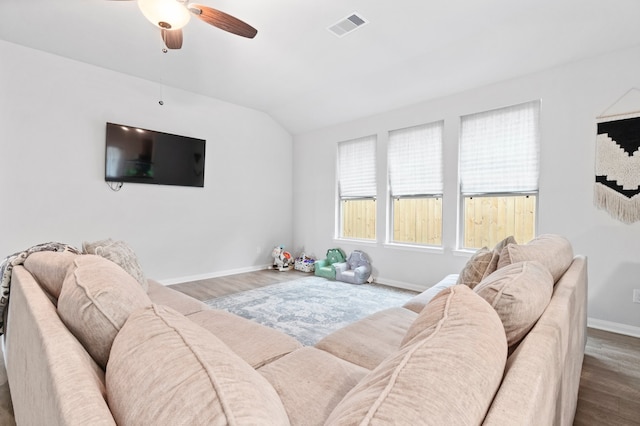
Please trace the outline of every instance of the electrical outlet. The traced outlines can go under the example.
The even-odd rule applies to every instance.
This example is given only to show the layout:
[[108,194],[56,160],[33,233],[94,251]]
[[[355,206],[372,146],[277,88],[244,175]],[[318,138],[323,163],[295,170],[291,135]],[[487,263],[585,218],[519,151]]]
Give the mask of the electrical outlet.
[[633,292],[633,302],[636,303],[640,303],[640,289],[634,289]]

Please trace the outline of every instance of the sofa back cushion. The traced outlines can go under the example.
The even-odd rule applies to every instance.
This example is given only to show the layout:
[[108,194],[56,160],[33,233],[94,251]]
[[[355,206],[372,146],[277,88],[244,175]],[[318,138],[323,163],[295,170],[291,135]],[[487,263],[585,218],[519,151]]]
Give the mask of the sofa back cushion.
[[543,265],[536,261],[527,261],[512,264],[504,267],[492,274],[475,287],[474,291],[486,300],[497,312],[503,324],[510,348],[519,343],[535,324],[549,304],[553,291],[553,278],[548,270]]
[[213,425],[232,424],[289,425],[289,418],[274,388],[256,371],[236,355],[221,341],[209,332],[170,308],[157,305],[153,305],[132,314],[114,341],[106,373],[107,398],[116,422],[123,425]]
[[507,355],[507,345],[503,327],[497,314],[491,306],[465,285],[456,285],[439,293],[423,310],[410,329],[410,334],[399,351],[386,359],[355,386],[334,409],[326,424],[332,425],[355,424],[365,425],[378,424],[444,425],[481,423],[501,382]]
[[83,345],[87,351],[103,369],[106,365],[113,340],[132,311],[152,304],[149,298],[137,281],[116,264],[99,256],[89,255],[77,256],[64,281],[57,306],[59,315],[68,328]]
[[68,270],[73,264],[73,262],[78,255],[68,252],[41,251],[33,253],[27,257],[24,263],[24,267],[30,272],[46,292],[55,299],[59,298],[63,283]]
[[510,264],[525,261],[537,261],[547,268],[553,277],[554,283],[561,277],[571,264],[574,256],[571,244],[567,239],[559,235],[551,234],[544,234],[535,238],[526,244],[509,244],[501,251],[498,263],[498,269],[502,268]]

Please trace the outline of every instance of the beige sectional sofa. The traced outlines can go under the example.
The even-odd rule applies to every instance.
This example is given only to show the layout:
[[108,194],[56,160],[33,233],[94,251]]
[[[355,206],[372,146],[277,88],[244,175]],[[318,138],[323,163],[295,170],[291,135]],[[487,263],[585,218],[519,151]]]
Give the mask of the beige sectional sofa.
[[382,311],[328,335],[314,347],[305,347],[287,335],[226,312],[209,309],[205,304],[150,280],[137,280],[115,263],[100,256],[50,252],[35,253],[13,271],[5,344],[6,365],[17,425],[196,425],[200,424],[297,425],[405,424],[570,425],[574,416],[586,335],[587,259],[574,255],[567,239],[546,234],[522,246],[509,241],[476,253],[459,276],[453,275],[402,306]]

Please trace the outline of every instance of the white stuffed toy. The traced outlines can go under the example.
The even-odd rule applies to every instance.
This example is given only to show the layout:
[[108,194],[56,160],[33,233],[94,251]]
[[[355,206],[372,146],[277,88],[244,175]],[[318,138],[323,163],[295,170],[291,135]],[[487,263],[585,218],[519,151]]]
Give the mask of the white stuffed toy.
[[272,255],[274,258],[273,269],[277,269],[280,271],[288,271],[291,267],[292,258],[290,253],[284,250],[284,246],[277,246],[272,250]]

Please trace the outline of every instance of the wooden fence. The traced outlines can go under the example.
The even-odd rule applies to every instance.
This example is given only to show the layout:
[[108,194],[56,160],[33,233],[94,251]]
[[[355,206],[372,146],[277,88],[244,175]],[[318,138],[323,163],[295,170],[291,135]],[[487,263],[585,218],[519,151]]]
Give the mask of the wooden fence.
[[376,201],[372,199],[365,199],[363,200],[345,200],[341,202],[342,222],[342,236],[348,238],[369,239],[376,240]]
[[392,238],[394,242],[440,246],[442,243],[442,198],[404,198],[404,199],[393,199],[393,234]]
[[473,197],[465,198],[464,205],[464,230],[463,247],[468,248],[492,247],[507,236],[513,235],[518,243],[525,243],[531,240],[535,235],[536,196],[528,196],[482,197]]
[[[519,243],[524,243],[532,239],[535,235],[536,197],[532,195],[515,197],[472,197],[464,199],[464,227],[463,248],[492,247],[506,236],[513,235]],[[407,198],[405,199],[394,199],[393,242],[440,246],[442,242],[442,198]],[[342,202],[343,227],[342,237],[376,240],[376,202],[370,199],[365,200],[348,200]]]

